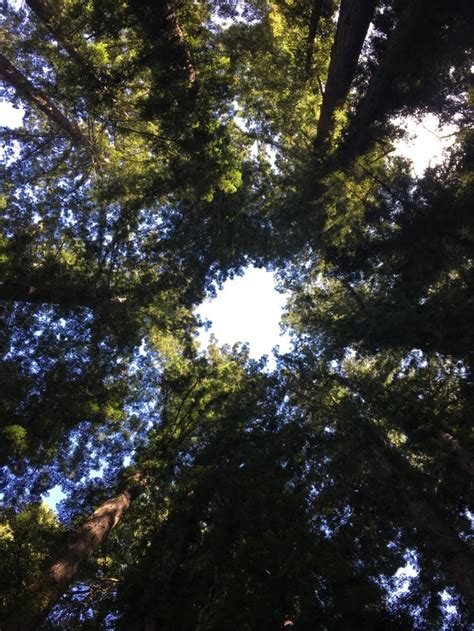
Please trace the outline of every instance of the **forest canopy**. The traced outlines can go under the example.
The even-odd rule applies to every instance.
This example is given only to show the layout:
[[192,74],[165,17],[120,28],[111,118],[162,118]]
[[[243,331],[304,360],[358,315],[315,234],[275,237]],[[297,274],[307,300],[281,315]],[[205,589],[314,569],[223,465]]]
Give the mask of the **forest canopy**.
[[[20,127],[2,126],[0,204],[0,631],[99,629],[152,631],[466,629],[474,622],[473,478],[474,474],[474,198],[473,63],[474,3],[466,0],[38,0],[2,0],[0,99],[25,113]],[[293,345],[272,367],[250,358],[246,345],[198,348],[196,307],[227,280],[251,265],[272,270],[289,296],[284,318]],[[406,123],[429,115],[454,132],[443,161],[419,174],[395,150]],[[57,487],[65,494],[55,512],[44,503],[45,494]],[[403,579],[409,561],[413,576]]]

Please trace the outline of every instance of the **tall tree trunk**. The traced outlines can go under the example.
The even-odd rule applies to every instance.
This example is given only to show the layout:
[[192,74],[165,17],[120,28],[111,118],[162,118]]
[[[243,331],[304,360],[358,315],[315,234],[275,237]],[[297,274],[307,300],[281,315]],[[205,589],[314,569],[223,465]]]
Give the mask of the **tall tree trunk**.
[[433,556],[437,557],[449,580],[465,598],[468,605],[474,610],[474,554],[453,530],[451,526],[431,505],[426,499],[414,493],[412,489],[408,488],[403,491],[407,507],[413,524],[427,535],[427,539],[432,543]]
[[44,25],[50,32],[58,43],[64,48],[71,58],[81,69],[86,76],[88,81],[92,83],[92,87],[98,88],[104,84],[97,75],[93,67],[83,56],[77,47],[71,41],[69,35],[65,33],[49,3],[45,0],[26,0],[26,3]]
[[0,53],[0,78],[13,87],[21,98],[25,98],[48,117],[52,122],[77,143],[86,146],[87,143],[76,124],[68,119],[49,99],[43,92],[35,87],[20,71],[15,68],[5,56]]
[[324,0],[313,0],[313,5],[310,20],[308,36],[306,42],[305,71],[305,76],[307,80],[311,75],[314,47],[317,31],[323,8]]
[[434,507],[421,491],[417,489],[403,473],[404,462],[399,468],[393,465],[389,454],[390,450],[381,444],[380,437],[375,436],[375,429],[371,449],[376,461],[389,476],[402,500],[407,511],[407,515],[413,526],[424,535],[424,540],[432,553],[433,557],[438,559],[447,577],[463,596],[470,607],[474,609],[474,554],[458,535],[441,512]]
[[19,602],[1,627],[2,631],[34,631],[45,619],[51,610],[72,582],[79,576],[81,571],[96,553],[108,537],[113,528],[119,523],[134,498],[138,496],[143,483],[138,473],[136,477],[137,483],[129,489],[124,490],[116,496],[107,500],[89,517],[85,520],[59,552],[55,560],[46,573],[31,586],[26,597]]
[[365,95],[357,111],[350,139],[350,150],[351,155],[364,151],[365,147],[370,136],[368,132],[369,128],[374,121],[382,119],[387,111],[383,104],[385,92],[394,78],[394,72],[400,65],[400,60],[406,57],[407,46],[416,36],[416,32],[422,19],[425,10],[430,11],[429,6],[426,0],[406,0],[393,32],[390,36],[385,52],[381,61],[371,78]]
[[181,74],[191,86],[196,83],[196,73],[176,13],[168,0],[156,0],[152,2],[145,0],[129,0],[129,5],[153,48],[160,36],[164,36],[165,42],[159,46],[159,56],[165,65]]
[[155,631],[161,627],[158,622],[161,609],[165,607],[166,599],[172,587],[172,580],[191,541],[196,538],[203,509],[212,494],[213,488],[209,483],[199,487],[185,497],[180,498],[176,508],[172,510],[166,521],[157,532],[149,550],[148,555],[151,561],[148,570],[149,582],[146,588],[135,602],[132,613],[133,619],[126,618],[125,622],[129,631]]
[[342,0],[341,3],[334,44],[332,48],[327,80],[317,128],[316,146],[323,144],[331,134],[334,124],[334,114],[337,108],[341,106],[347,97],[357,66],[358,61],[367,32],[374,14],[377,0]]
[[474,455],[467,449],[452,435],[446,432],[439,432],[438,439],[443,448],[450,452],[458,468],[467,473],[470,477],[474,477]]

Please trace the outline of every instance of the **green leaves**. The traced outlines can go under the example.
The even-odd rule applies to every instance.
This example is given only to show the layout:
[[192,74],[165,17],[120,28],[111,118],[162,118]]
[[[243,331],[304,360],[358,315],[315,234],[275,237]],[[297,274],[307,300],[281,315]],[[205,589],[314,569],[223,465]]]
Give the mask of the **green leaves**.
[[[0,130],[6,148],[0,202],[0,334],[2,509],[0,541],[13,582],[3,588],[3,607],[13,609],[44,570],[63,533],[54,518],[35,501],[57,484],[67,493],[60,507],[60,519],[73,528],[116,493],[130,493],[131,508],[49,618],[50,626],[80,628],[276,629],[287,623],[299,628],[405,628],[446,626],[437,595],[448,585],[456,596],[459,629],[463,624],[472,556],[466,543],[466,512],[472,503],[471,452],[473,277],[472,164],[470,131],[462,131],[445,164],[414,179],[407,162],[390,155],[399,135],[391,115],[438,111],[446,121],[466,122],[470,7],[458,0],[450,9],[436,5],[423,22],[423,2],[378,3],[374,17],[355,27],[357,3],[312,0],[178,3],[45,1],[28,0],[24,8],[6,7],[2,29],[6,55],[20,75],[4,74],[6,98],[25,107],[24,127]],[[271,265],[291,294],[285,317],[295,345],[271,374],[249,359],[245,348],[196,350],[194,308],[205,295],[250,262]],[[387,601],[387,589],[409,550],[413,550],[421,569],[409,596]],[[329,122],[319,144],[315,134]]]

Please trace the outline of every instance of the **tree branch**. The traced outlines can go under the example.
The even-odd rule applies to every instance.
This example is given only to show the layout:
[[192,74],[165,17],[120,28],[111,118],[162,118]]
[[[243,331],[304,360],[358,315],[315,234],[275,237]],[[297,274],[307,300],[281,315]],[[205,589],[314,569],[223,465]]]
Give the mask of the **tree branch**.
[[76,123],[69,120],[49,99],[43,92],[35,87],[19,70],[15,68],[5,56],[0,53],[0,78],[14,88],[19,96],[26,99],[47,116],[47,118],[57,126],[75,142],[84,146],[89,146]]

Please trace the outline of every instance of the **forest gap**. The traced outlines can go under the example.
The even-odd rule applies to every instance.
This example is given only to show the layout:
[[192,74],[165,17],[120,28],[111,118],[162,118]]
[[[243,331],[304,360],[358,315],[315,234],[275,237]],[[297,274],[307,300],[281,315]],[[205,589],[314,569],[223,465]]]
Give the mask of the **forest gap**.
[[249,343],[250,356],[257,359],[264,355],[271,355],[273,347],[279,345],[281,353],[289,351],[289,336],[281,334],[280,325],[281,315],[286,299],[285,295],[276,290],[273,272],[251,266],[244,270],[242,275],[226,281],[222,288],[217,290],[216,298],[209,298],[196,310],[201,319],[213,322],[208,330],[201,328],[199,336],[199,343],[206,347],[212,334],[219,344]]

